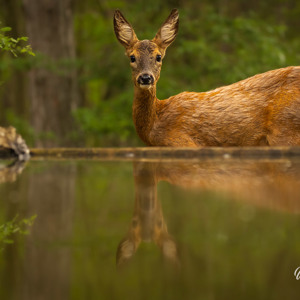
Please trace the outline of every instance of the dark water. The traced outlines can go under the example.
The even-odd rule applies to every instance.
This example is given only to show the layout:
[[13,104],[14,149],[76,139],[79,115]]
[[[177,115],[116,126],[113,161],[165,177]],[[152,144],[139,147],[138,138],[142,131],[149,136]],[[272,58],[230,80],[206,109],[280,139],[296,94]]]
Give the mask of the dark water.
[[94,160],[68,161],[31,161],[25,166],[2,167],[0,171],[0,225],[13,220],[15,215],[19,221],[37,215],[27,235],[18,232],[12,235],[13,244],[0,243],[0,299],[142,299],[299,299],[300,280],[296,280],[294,273],[300,263],[300,161],[286,160],[258,161],[228,159],[224,160],[164,162],[106,162]]

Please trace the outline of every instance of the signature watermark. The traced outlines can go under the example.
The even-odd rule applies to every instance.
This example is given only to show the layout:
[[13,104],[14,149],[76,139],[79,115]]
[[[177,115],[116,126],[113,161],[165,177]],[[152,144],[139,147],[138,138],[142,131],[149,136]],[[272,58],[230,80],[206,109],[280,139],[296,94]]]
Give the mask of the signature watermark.
[[295,271],[294,273],[296,280],[300,280],[300,265]]

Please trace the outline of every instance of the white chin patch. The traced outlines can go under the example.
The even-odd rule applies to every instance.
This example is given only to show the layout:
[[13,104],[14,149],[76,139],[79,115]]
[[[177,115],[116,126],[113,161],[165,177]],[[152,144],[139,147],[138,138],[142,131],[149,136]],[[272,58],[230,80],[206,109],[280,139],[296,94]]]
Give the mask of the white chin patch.
[[152,86],[152,84],[147,85],[143,84],[144,85],[140,84],[139,83],[139,87],[142,89],[150,89]]

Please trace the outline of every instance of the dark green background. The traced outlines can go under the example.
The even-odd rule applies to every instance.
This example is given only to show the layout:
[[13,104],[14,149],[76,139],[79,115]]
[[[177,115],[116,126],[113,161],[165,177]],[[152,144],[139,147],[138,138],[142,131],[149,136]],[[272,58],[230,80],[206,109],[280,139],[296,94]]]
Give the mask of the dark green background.
[[[158,84],[158,97],[162,99],[183,91],[204,91],[237,81],[261,72],[290,65],[299,65],[300,58],[299,54],[300,2],[295,0],[271,0],[261,1],[235,0],[231,1],[191,0],[178,1],[170,0],[134,1],[73,0],[74,30],[76,45],[76,60],[53,61],[49,63],[42,53],[36,53],[36,57],[14,59],[7,53],[0,54],[1,82],[5,82],[0,89],[1,110],[0,117],[1,123],[14,125],[25,137],[30,145],[34,145],[38,138],[30,124],[30,99],[23,95],[17,95],[15,102],[8,100],[13,91],[24,91],[12,81],[18,76],[24,77],[33,66],[42,66],[58,73],[61,68],[72,70],[76,69],[78,75],[79,107],[73,114],[75,122],[70,135],[74,145],[87,146],[101,146],[142,145],[136,135],[131,117],[131,107],[133,91],[128,60],[124,55],[124,49],[118,43],[114,35],[112,21],[114,9],[119,8],[131,23],[140,39],[152,39],[172,8],[177,7],[180,13],[180,24],[178,37],[169,49],[163,63],[161,78]],[[21,1],[10,1],[2,0],[0,15],[2,26],[11,26],[15,36],[26,36]],[[56,132],[47,132],[43,138],[55,137]],[[12,17],[12,8],[17,13]]]

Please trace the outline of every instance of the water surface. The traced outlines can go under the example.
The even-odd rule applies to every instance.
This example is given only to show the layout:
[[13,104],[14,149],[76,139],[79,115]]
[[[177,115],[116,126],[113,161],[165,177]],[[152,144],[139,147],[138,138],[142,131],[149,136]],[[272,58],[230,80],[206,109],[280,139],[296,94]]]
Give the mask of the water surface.
[[159,161],[108,161],[83,160],[32,160],[25,165],[2,166],[0,173],[0,224],[10,221],[17,215],[19,220],[37,215],[27,235],[17,233],[13,235],[13,244],[1,244],[0,257],[0,299],[193,299],[298,299],[300,288],[300,282],[295,279],[294,272],[300,265],[300,161],[289,159],[255,161],[234,159]]

